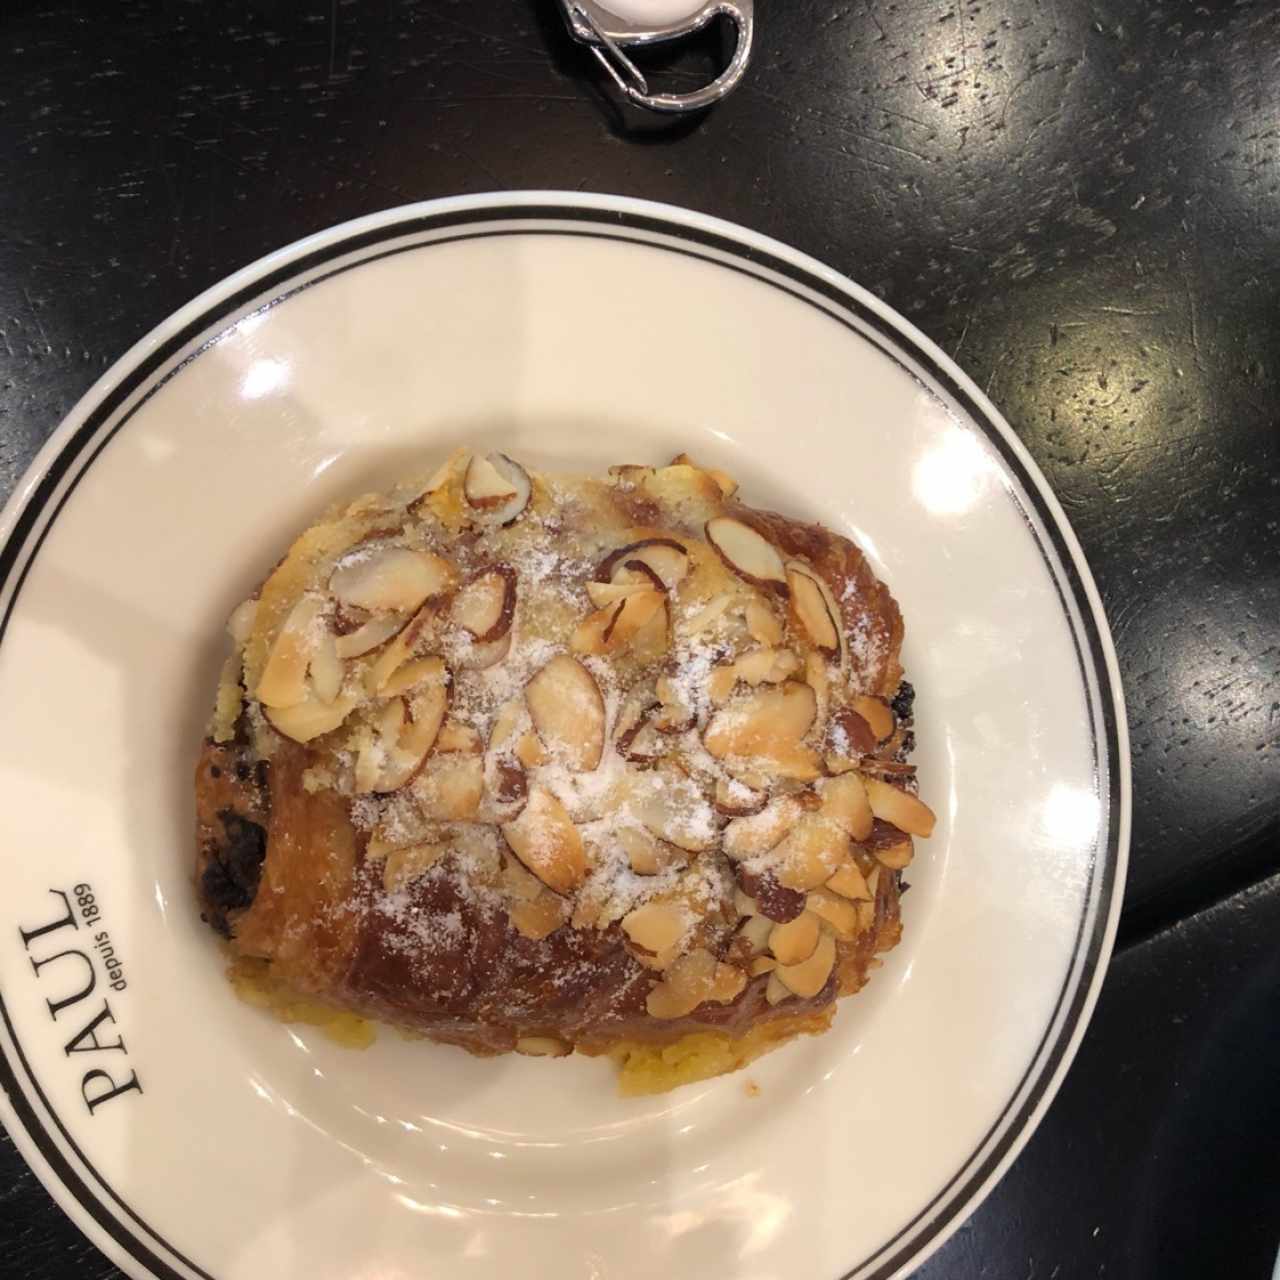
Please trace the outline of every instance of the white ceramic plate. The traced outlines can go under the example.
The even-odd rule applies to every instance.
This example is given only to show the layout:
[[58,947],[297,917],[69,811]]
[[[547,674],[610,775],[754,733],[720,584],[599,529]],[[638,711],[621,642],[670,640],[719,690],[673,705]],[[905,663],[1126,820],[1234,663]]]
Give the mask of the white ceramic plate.
[[[960,1223],[1026,1140],[1065,1072],[1098,993],[1122,888],[1129,814],[1127,745],[1114,657],[1092,581],[1062,512],[1020,444],[978,390],[926,339],[863,290],[781,244],[689,212],[619,199],[539,193],[450,200],[391,211],[313,237],[259,262],[203,295],[136,346],[94,387],[50,441],[0,520],[0,1075],[3,1122],[62,1207],[131,1276],[212,1278],[587,1277],[886,1277],[910,1268]],[[918,766],[940,826],[910,871],[903,943],[825,1037],[789,1046],[742,1074],[641,1101],[618,1099],[609,1066],[589,1060],[472,1059],[459,1051],[385,1036],[363,1055],[270,1020],[231,997],[214,937],[198,922],[191,885],[192,767],[223,649],[222,622],[300,527],[331,501],[393,479],[461,441],[494,443],[542,467],[593,468],[622,460],[660,462],[682,448],[737,475],[747,497],[857,536],[900,601],[908,624],[903,661],[917,688]]]

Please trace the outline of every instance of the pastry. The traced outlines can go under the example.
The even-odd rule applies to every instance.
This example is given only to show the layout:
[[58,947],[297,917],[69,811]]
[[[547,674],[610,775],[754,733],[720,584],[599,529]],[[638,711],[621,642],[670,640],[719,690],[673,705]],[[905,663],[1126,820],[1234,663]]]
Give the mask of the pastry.
[[306,531],[229,622],[232,642],[197,771],[197,889],[204,918],[227,940],[236,988],[285,1017],[306,1017],[360,1042],[371,1019],[481,1054],[609,1054],[622,1064],[623,1090],[644,1093],[736,1068],[798,1034],[826,1029],[839,997],[856,991],[900,933],[901,874],[934,817],[915,792],[911,686],[902,680],[900,611],[855,544],[825,529],[740,503],[733,480],[682,455],[667,467],[617,466],[602,478],[535,474],[503,455],[457,451],[429,478],[349,503]]

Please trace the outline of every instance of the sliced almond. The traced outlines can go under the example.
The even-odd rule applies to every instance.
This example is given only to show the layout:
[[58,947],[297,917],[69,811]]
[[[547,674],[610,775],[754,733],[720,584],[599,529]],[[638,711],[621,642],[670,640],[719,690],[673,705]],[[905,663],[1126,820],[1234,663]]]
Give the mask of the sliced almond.
[[674,961],[666,972],[664,981],[650,992],[646,1001],[647,1012],[655,1018],[672,1019],[685,1016],[703,1002],[729,1003],[746,988],[746,973],[740,969],[718,961],[705,949],[697,948]]
[[395,546],[384,546],[371,551],[359,550],[336,568],[329,580],[329,591],[344,605],[377,613],[387,612],[402,613],[415,610],[427,599],[444,591],[452,584],[453,567],[441,557],[430,552]]
[[891,870],[902,870],[912,862],[914,850],[910,836],[904,836],[901,840],[885,845],[877,844],[872,847],[871,851],[878,862],[883,866]]
[[625,802],[632,816],[656,837],[690,853],[703,852],[714,847],[719,837],[715,815],[696,783],[677,771],[663,772],[656,771],[630,773],[625,782]]
[[774,925],[769,936],[769,949],[781,965],[795,965],[808,958],[816,948],[821,933],[819,917],[806,911],[789,922]]
[[591,614],[575,631],[571,641],[571,648],[577,653],[603,655],[627,649],[637,635],[665,606],[665,598],[660,591],[649,589],[626,596],[616,604]]
[[853,861],[849,859],[826,881],[826,887],[833,892],[847,899],[870,901],[873,895],[869,889],[867,881],[860,869]]
[[453,656],[458,668],[469,670],[481,670],[489,668],[506,658],[512,643],[513,630],[509,629],[495,640],[484,642],[476,641],[465,647],[459,647]]
[[582,773],[598,768],[603,752],[605,733],[605,704],[598,685],[589,671],[576,659],[565,653],[553,658],[532,677],[525,688],[525,697],[534,727],[544,745],[554,754],[561,756],[571,769]]
[[834,821],[855,840],[862,841],[870,836],[873,825],[873,814],[862,779],[855,773],[847,773],[828,779],[818,785],[822,803],[821,813]]
[[805,893],[826,883],[847,858],[850,844],[848,835],[835,823],[819,814],[806,814],[770,852],[778,881],[787,888]]
[[776,968],[777,962],[772,956],[764,955],[758,955],[749,960],[747,971],[750,976],[754,977],[771,972]]
[[468,725],[455,721],[450,721],[442,726],[435,743],[436,753],[445,753],[480,754],[483,750],[483,742],[475,729]]
[[600,566],[596,575],[598,579],[615,583],[626,582],[619,572],[634,561],[647,569],[662,590],[672,590],[688,574],[689,554],[683,544],[671,538],[650,538],[629,544],[611,553]]
[[394,637],[407,623],[410,615],[406,613],[389,613],[371,617],[353,631],[335,638],[335,652],[340,659],[347,659],[364,656]]
[[620,926],[631,942],[653,957],[674,959],[669,954],[684,938],[694,921],[689,909],[682,904],[667,901],[655,900],[640,906],[623,917]]
[[463,484],[464,495],[469,505],[485,513],[496,523],[505,525],[514,521],[527,507],[531,494],[531,484],[528,474],[505,454],[473,455],[465,473]]
[[713,597],[689,619],[684,628],[688,635],[696,636],[713,627],[728,610],[738,597],[735,592],[728,591],[720,593]]
[[422,488],[416,501],[426,497],[443,489],[464,460],[469,456],[465,449],[457,449],[432,473]]
[[715,783],[713,805],[719,813],[731,817],[742,817],[757,814],[764,808],[768,800],[767,792],[753,789],[740,782],[730,779],[718,778]]
[[800,742],[813,723],[816,713],[816,700],[809,685],[788,681],[782,685],[765,687],[724,707],[713,716],[704,736],[705,746],[712,755],[721,758],[729,756],[790,758],[796,755]]
[[421,684],[433,682],[443,685],[447,682],[447,671],[443,659],[438,656],[431,656],[411,661],[402,666],[383,683],[380,692],[381,696],[390,697],[405,693]]
[[665,595],[662,602],[649,619],[636,628],[636,634],[631,637],[631,652],[647,662],[654,662],[663,655],[671,644],[671,616]]
[[321,701],[332,702],[339,696],[344,680],[344,667],[337,654],[335,636],[325,628],[316,638],[312,651],[309,666],[309,674],[315,694]]
[[774,648],[762,648],[747,653],[738,658],[734,665],[739,679],[750,685],[766,684],[777,684],[799,671],[801,663],[797,655],[789,650]]
[[305,743],[339,728],[357,704],[357,699],[352,694],[341,695],[331,703],[322,703],[318,698],[308,697],[302,702],[286,708],[265,707],[265,715],[272,726],[285,736],[299,743]]
[[682,733],[692,728],[696,721],[696,711],[686,704],[684,692],[666,675],[657,680],[655,690],[661,705],[652,718],[651,723],[660,732],[671,734]]
[[396,671],[413,657],[418,646],[434,621],[437,607],[434,602],[427,602],[380,652],[365,674],[365,684],[367,692],[374,695],[381,694]]
[[874,735],[877,742],[883,742],[893,735],[895,727],[894,716],[889,706],[881,699],[868,696],[859,696],[852,699],[851,707],[867,724]]
[[661,705],[651,687],[640,687],[632,690],[625,701],[617,719],[615,742],[618,752],[624,759],[643,766],[655,762],[667,749],[667,745],[650,723],[651,719],[660,709]]
[[452,753],[444,756],[433,756],[412,781],[412,795],[424,817],[437,821],[469,821],[477,816],[483,793],[483,760],[477,756]]
[[779,964],[774,974],[791,992],[801,998],[812,998],[822,991],[831,975],[836,957],[835,940],[831,934],[823,932],[812,954],[804,960],[794,965]]
[[449,845],[441,843],[417,843],[412,845],[395,847],[386,854],[383,871],[383,889],[388,894],[397,892],[400,888],[423,875],[449,852]]
[[[395,791],[411,782],[419,772],[436,741],[448,701],[448,691],[442,683],[420,687],[404,702],[408,710],[403,723],[386,755],[373,790],[384,793]],[[427,816],[450,817],[466,817],[470,814],[441,813]]]
[[746,920],[738,930],[736,936],[743,939],[750,955],[762,954],[768,948],[771,935],[776,928],[780,927],[763,915],[753,915]]
[[530,731],[521,735],[515,744],[514,753],[519,762],[527,769],[535,768],[546,763],[548,758],[546,751],[536,733]]
[[749,632],[754,640],[760,645],[771,648],[780,645],[784,637],[784,629],[770,606],[762,600],[752,596],[744,607],[744,618]]
[[281,709],[301,705],[308,697],[307,673],[318,636],[322,627],[320,599],[307,595],[299,599],[290,611],[272,643],[255,695],[264,707]]
[[779,978],[775,967],[769,976],[769,980],[766,989],[766,1001],[772,1007],[792,997],[793,993]]
[[783,562],[776,548],[752,527],[735,518],[722,516],[706,522],[705,531],[708,540],[731,570],[752,584],[766,589],[785,594],[787,579]]
[[591,602],[597,609],[606,610],[632,595],[651,589],[651,583],[620,583],[591,581],[585,584],[585,590]]
[[516,1039],[515,1051],[525,1056],[546,1057],[564,1057],[572,1053],[572,1046],[554,1037],[523,1036]]
[[798,561],[791,561],[786,566],[791,608],[802,629],[817,649],[830,658],[840,656],[841,636],[838,611],[827,584],[812,568]]
[[544,788],[534,787],[519,817],[502,825],[503,835],[520,861],[549,888],[558,893],[569,893],[581,883],[586,873],[586,858],[581,836],[558,799]]
[[876,914],[876,905],[874,901],[860,901],[855,904],[858,914],[858,932],[869,932],[875,928]]
[[740,918],[750,918],[761,914],[759,906],[754,898],[739,886],[734,889],[734,909]]
[[525,937],[536,942],[541,941],[565,923],[569,914],[568,903],[556,894],[542,888],[539,883],[540,892],[530,900],[513,902],[508,907],[508,914],[513,926]]
[[788,832],[804,815],[804,810],[794,797],[786,796],[774,801],[757,815],[735,819],[726,826],[723,837],[724,852],[732,859],[741,859],[765,853],[777,846]]
[[[826,725],[825,743],[831,750],[831,754],[836,760],[854,762],[874,751],[877,744],[877,738],[865,718],[850,707],[840,707],[832,713]],[[843,772],[848,770],[842,768],[832,772]]]
[[738,482],[722,470],[700,466],[686,453],[681,452],[673,459],[671,465],[687,465],[705,473],[714,481],[720,490],[723,497],[730,498],[738,489]]
[[856,903],[827,889],[815,889],[807,895],[807,911],[830,927],[840,940],[852,940],[860,930]]
[[880,779],[863,776],[863,781],[874,816],[911,835],[926,837],[931,835],[936,819],[931,809],[916,797]]
[[689,854],[675,846],[657,838],[645,828],[636,826],[626,826],[617,830],[616,838],[627,854],[631,870],[639,875],[655,875],[687,863]]
[[451,620],[468,631],[480,643],[490,643],[505,635],[511,626],[515,611],[517,578],[515,571],[505,564],[486,570],[460,589],[454,600],[450,613]]

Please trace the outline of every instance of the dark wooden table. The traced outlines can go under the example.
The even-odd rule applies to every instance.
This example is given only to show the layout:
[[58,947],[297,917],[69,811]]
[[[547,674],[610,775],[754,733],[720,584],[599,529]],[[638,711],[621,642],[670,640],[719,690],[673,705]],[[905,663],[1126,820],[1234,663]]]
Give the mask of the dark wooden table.
[[[1116,960],[1078,1061],[1032,1144],[976,1216],[920,1274],[928,1280],[1267,1276],[1280,1236],[1280,374],[1280,14],[1273,0],[759,0],[759,48],[743,88],[706,117],[674,123],[617,112],[600,93],[590,59],[566,40],[551,0],[257,0],[235,3],[10,0],[0,8],[0,500],[80,394],[131,343],[200,289],[276,246],[355,215],[435,195],[523,187],[589,189],[662,199],[729,218],[797,245],[869,287],[950,351],[1004,411],[1060,495],[1096,574],[1119,648],[1133,737],[1135,825],[1129,885]],[[0,1147],[0,1273],[33,1279],[118,1276],[61,1215],[6,1141]],[[692,84],[703,49],[667,68],[672,84]]]

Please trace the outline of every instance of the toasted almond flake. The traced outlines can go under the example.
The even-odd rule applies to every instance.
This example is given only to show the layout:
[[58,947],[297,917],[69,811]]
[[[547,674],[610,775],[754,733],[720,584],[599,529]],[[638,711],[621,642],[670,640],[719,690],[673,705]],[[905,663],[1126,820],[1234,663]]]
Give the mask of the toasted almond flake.
[[512,903],[508,907],[508,914],[513,926],[525,937],[533,941],[541,941],[565,923],[569,914],[567,901],[543,887],[532,877],[540,892],[530,899]]
[[649,583],[619,583],[590,581],[585,584],[585,590],[592,604],[599,610],[606,610],[628,597],[651,589]]
[[766,1001],[770,1006],[774,1006],[792,997],[792,991],[781,982],[775,969],[770,973],[768,983],[766,987]]
[[521,764],[528,769],[536,768],[546,763],[548,758],[547,754],[540,740],[534,732],[530,731],[521,735],[516,744],[514,754]]
[[714,813],[697,783],[673,769],[669,771],[630,771],[624,782],[625,801],[633,817],[656,837],[688,852],[703,852],[714,847],[719,836]]
[[556,893],[569,893],[581,883],[586,873],[586,858],[581,836],[558,799],[543,787],[531,788],[527,804],[517,819],[502,825],[502,832],[512,850],[524,865]]
[[285,736],[304,744],[339,727],[355,707],[357,700],[353,695],[341,695],[331,703],[320,702],[318,698],[309,697],[301,703],[285,708],[265,707],[265,715],[272,726]]
[[478,507],[495,506],[505,502],[515,495],[516,487],[497,467],[490,456],[472,456],[465,475],[464,486],[466,498],[471,505]]
[[264,707],[282,709],[301,705],[308,697],[307,672],[321,625],[321,603],[317,597],[305,595],[296,602],[276,636],[269,652],[256,692],[257,697]]
[[819,814],[808,814],[790,830],[785,837],[771,852],[771,861],[775,862],[777,879],[784,887],[802,892],[816,888],[827,882],[845,860],[849,851],[849,837],[837,824]]
[[841,645],[839,614],[827,584],[812,568],[798,561],[792,561],[786,566],[791,608],[803,631],[819,651],[832,658],[839,656]]
[[705,949],[697,948],[675,960],[668,969],[662,982],[649,993],[646,1002],[647,1011],[655,1018],[670,1019],[685,1016],[700,1004],[708,1002],[729,1003],[746,987],[746,973],[734,966],[719,962]]
[[831,928],[839,939],[847,941],[853,939],[859,931],[858,914],[855,903],[827,889],[815,889],[808,894],[806,900],[807,911],[822,921]]
[[383,887],[386,893],[394,893],[406,884],[420,877],[450,851],[448,845],[437,843],[418,843],[392,849],[386,854],[383,872]]
[[936,820],[931,809],[916,797],[882,780],[864,776],[863,781],[874,816],[911,835],[926,837],[931,836]]
[[775,800],[757,815],[739,818],[728,823],[723,833],[723,848],[727,856],[738,860],[767,852],[779,844],[787,833],[804,815],[804,810],[794,797],[786,796]]
[[714,785],[713,806],[721,814],[730,817],[738,817],[751,816],[760,812],[768,802],[768,795],[766,791],[754,789],[732,779],[717,778]]
[[453,752],[467,754],[480,754],[483,750],[483,743],[477,731],[469,725],[451,720],[443,725],[435,742],[435,751],[440,754]]
[[806,911],[789,922],[774,925],[769,934],[769,949],[781,965],[795,965],[807,959],[817,946],[820,933],[820,921],[816,915]]
[[426,482],[419,495],[419,500],[442,490],[469,455],[466,449],[457,449],[432,474]]
[[632,943],[654,956],[663,956],[683,939],[694,920],[688,908],[682,904],[666,901],[654,900],[639,907],[624,916],[620,926]]
[[675,867],[682,866],[689,862],[687,853],[673,845],[658,839],[645,828],[627,826],[617,829],[616,838],[627,854],[631,870],[639,875],[656,875]]
[[770,606],[758,597],[750,597],[744,607],[744,618],[749,632],[754,640],[764,647],[771,648],[779,646],[784,638],[784,629]]
[[344,668],[336,653],[335,636],[325,628],[317,637],[312,650],[309,666],[309,673],[316,696],[325,702],[332,702],[339,696],[344,680]]
[[734,909],[739,917],[748,918],[761,914],[757,901],[739,886],[734,888]]
[[349,659],[364,656],[394,637],[408,622],[410,615],[406,613],[389,613],[371,617],[353,631],[335,638],[335,652],[340,659]]
[[748,965],[748,974],[753,977],[772,972],[776,968],[777,962],[772,956],[759,955],[752,958]]
[[381,694],[396,671],[412,657],[435,620],[437,605],[433,602],[427,602],[411,619],[383,648],[369,667],[365,676],[366,691],[373,696]]
[[616,604],[589,615],[573,634],[570,647],[577,653],[601,655],[620,651],[628,647],[637,635],[665,606],[665,598],[660,591],[651,589],[637,592],[620,600]]
[[691,637],[696,636],[712,627],[725,613],[738,597],[735,592],[727,591],[713,596],[685,625],[684,630]]
[[428,598],[444,592],[452,583],[453,569],[447,561],[431,552],[387,545],[371,552],[359,551],[336,568],[329,580],[329,590],[342,604],[376,613],[387,612],[403,613],[415,610]]
[[876,905],[873,901],[860,901],[855,904],[858,914],[858,929],[860,933],[870,931],[875,927]]
[[450,613],[451,622],[467,630],[481,645],[491,643],[506,635],[511,626],[515,611],[517,578],[515,572],[507,566],[498,566],[484,572],[462,588],[455,597]]
[[708,521],[705,527],[707,539],[731,569],[751,584],[781,593],[786,593],[786,574],[783,562],[776,548],[752,527],[735,518],[721,516]]
[[464,495],[469,505],[482,512],[497,525],[511,524],[528,506],[532,490],[530,478],[524,469],[504,454],[493,453],[486,456],[473,456],[464,475],[463,485]]
[[869,898],[874,899],[878,893],[879,883],[881,876],[881,867],[878,863],[871,870],[866,879]]
[[872,895],[866,879],[856,864],[849,859],[826,881],[826,888],[847,899],[860,900],[870,900]]
[[477,756],[450,753],[442,756],[433,756],[413,779],[411,786],[413,797],[424,817],[438,821],[469,821],[477,816],[483,792],[483,760]]
[[689,553],[682,543],[671,537],[654,537],[633,542],[611,552],[601,564],[595,576],[599,580],[621,585],[648,583],[663,591],[673,590],[686,576],[689,566]]
[[889,706],[881,699],[868,696],[858,696],[853,699],[851,705],[852,710],[864,719],[873,733],[877,742],[883,742],[893,735],[895,725],[894,716]]
[[545,1057],[563,1057],[572,1053],[572,1046],[554,1037],[524,1036],[518,1038],[515,1045],[515,1051],[526,1056]]
[[440,656],[430,656],[409,662],[401,667],[384,682],[380,690],[381,696],[390,697],[405,693],[422,684],[430,682],[444,684],[448,673],[443,660]]
[[790,759],[799,754],[800,741],[812,726],[816,712],[816,701],[809,685],[788,681],[780,685],[763,687],[723,707],[713,716],[704,736],[704,743],[710,753],[719,758],[734,756]]
[[[393,745],[386,752],[374,790],[383,793],[392,792],[410,783],[420,771],[437,738],[448,700],[447,688],[441,684],[428,684],[418,688],[405,700],[407,714]],[[439,814],[438,816],[469,816],[465,814],[452,815]]]
[[819,784],[823,814],[834,821],[855,840],[866,840],[871,834],[873,823],[873,814],[862,779],[855,773],[845,773],[839,776],[825,780]]
[[570,769],[579,772],[588,772],[597,768],[602,756],[605,737],[605,704],[595,678],[578,660],[566,654],[555,656],[531,678],[525,688],[525,698],[534,727],[541,741],[551,753],[564,759]]
[[912,841],[908,835],[901,840],[889,845],[877,845],[871,850],[877,861],[886,868],[893,870],[903,869],[911,863],[914,851]]
[[774,974],[790,991],[801,998],[811,998],[819,994],[826,985],[835,963],[836,949],[834,937],[823,931],[812,954],[804,960],[794,965],[779,965]]
[[472,670],[482,670],[494,666],[508,655],[512,643],[513,629],[509,629],[495,640],[484,642],[477,641],[458,653],[456,657],[457,664],[461,669]]
[[771,934],[777,926],[765,916],[756,914],[749,917],[737,930],[737,937],[744,939],[752,955],[763,953],[768,948]]

